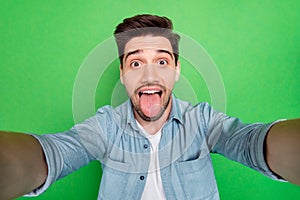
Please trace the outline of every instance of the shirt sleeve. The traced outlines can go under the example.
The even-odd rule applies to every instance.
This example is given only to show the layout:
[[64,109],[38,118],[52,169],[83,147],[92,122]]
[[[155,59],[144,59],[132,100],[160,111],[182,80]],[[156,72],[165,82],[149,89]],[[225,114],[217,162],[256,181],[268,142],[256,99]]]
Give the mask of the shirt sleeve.
[[278,176],[271,171],[267,164],[265,160],[265,152],[264,148],[266,135],[271,127],[276,123],[283,120],[279,120],[271,123],[259,123],[245,124],[238,118],[228,116],[223,113],[215,111],[208,105],[204,110],[209,118],[207,121],[207,132],[208,144],[212,152],[220,154],[232,160],[236,161],[257,171],[273,179],[277,180],[281,180]]
[[[98,141],[97,145],[101,145],[101,142],[99,142],[99,138],[86,137],[84,136],[91,135],[100,134],[99,126],[97,120],[97,115],[80,124],[78,124],[68,131],[60,133],[52,134],[46,134],[42,135],[32,134],[32,136],[36,138],[42,146],[48,167],[48,173],[47,178],[45,182],[41,187],[36,189],[30,193],[24,196],[37,196],[46,191],[50,186],[54,182],[75,171],[81,167],[88,164],[91,161],[97,159],[88,151],[86,146],[87,140]],[[99,150],[104,149],[104,147],[98,147]]]

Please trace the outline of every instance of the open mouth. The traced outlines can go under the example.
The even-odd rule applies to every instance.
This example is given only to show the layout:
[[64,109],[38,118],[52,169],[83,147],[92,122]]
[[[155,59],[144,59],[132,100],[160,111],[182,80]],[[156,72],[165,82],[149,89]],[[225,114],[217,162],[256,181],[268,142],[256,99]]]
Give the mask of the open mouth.
[[163,104],[163,99],[162,99],[164,91],[165,91],[163,87],[155,86],[150,85],[152,86],[147,85],[138,89],[136,94],[139,98],[139,105],[141,110],[144,115],[151,118],[157,116],[160,112],[162,108]]
[[151,95],[158,94],[160,98],[162,95],[162,91],[160,90],[145,90],[143,91],[138,92],[139,97],[141,98],[142,95]]

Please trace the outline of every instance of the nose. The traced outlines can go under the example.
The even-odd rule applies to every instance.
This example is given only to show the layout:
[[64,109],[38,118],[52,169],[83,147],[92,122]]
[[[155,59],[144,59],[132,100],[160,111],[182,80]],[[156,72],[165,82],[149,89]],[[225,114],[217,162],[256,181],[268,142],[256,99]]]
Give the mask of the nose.
[[141,79],[143,83],[158,83],[159,75],[157,68],[158,67],[152,64],[148,64],[146,65],[141,69],[143,70]]

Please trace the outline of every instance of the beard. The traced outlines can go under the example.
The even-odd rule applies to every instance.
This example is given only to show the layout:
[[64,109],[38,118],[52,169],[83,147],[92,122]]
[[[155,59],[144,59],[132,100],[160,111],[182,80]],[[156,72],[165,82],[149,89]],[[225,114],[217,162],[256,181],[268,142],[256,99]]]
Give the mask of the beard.
[[[163,115],[170,103],[171,97],[171,92],[168,92],[165,88],[164,90],[164,96],[162,100],[162,105],[161,103],[160,108],[156,115],[152,116],[148,116],[143,112],[141,108],[140,101],[135,98],[134,95],[138,94],[137,93],[136,91],[134,94],[130,99],[133,106],[133,108],[136,112],[143,120],[148,122],[155,121],[161,118],[162,114]],[[135,90],[138,91],[138,90],[139,89]]]

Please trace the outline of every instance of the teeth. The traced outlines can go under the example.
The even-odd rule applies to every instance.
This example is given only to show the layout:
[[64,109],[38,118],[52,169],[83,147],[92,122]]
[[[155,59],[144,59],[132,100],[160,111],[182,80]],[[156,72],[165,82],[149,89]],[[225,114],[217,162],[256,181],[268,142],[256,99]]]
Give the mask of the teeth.
[[142,91],[143,94],[152,94],[160,92],[157,90],[149,90],[147,91]]
[[139,94],[140,98],[142,94],[152,95],[153,94],[159,94],[161,97],[162,91],[156,90],[146,90],[144,91],[140,91]]

